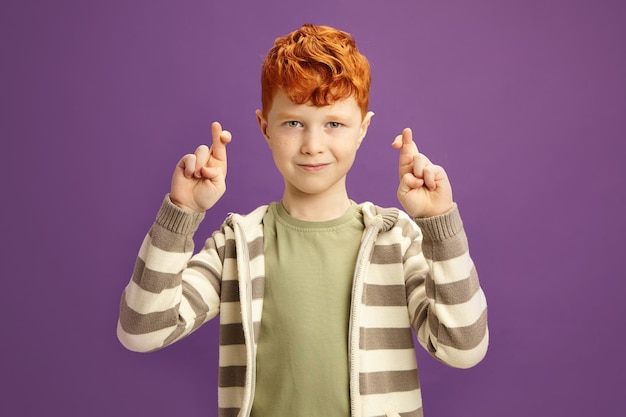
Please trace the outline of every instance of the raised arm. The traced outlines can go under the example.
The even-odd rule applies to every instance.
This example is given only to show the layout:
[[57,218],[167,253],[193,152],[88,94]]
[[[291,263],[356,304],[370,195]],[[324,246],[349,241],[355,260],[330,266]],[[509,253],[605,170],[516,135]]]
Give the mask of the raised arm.
[[399,200],[407,213],[414,218],[424,238],[414,244],[420,247],[409,252],[422,255],[413,258],[425,260],[427,266],[407,257],[407,287],[413,289],[407,294],[412,322],[420,342],[434,357],[451,366],[465,368],[473,366],[484,358],[488,345],[487,308],[486,299],[479,282],[477,272],[469,253],[469,247],[458,208],[453,202],[451,186],[447,174],[441,166],[433,164],[427,157],[419,152],[413,140],[411,129],[407,128],[395,138],[392,146],[400,151],[399,160],[399,170],[400,182],[397,194]]
[[220,301],[219,292],[224,249],[227,243],[222,232],[217,232],[207,240],[203,249],[195,255],[193,236],[204,216],[206,210],[216,203],[225,191],[226,159],[226,147],[232,136],[216,122],[212,124],[212,147],[199,146],[193,154],[185,155],[178,163],[173,175],[171,193],[165,197],[154,223],[142,243],[131,279],[122,295],[117,333],[122,344],[131,350],[144,352],[159,349],[181,339],[218,314]]

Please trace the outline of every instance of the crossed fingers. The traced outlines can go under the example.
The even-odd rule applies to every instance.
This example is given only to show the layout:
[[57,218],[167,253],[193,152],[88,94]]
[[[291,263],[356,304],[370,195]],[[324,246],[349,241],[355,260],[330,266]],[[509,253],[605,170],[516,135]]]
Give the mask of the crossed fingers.
[[407,189],[418,188],[424,185],[430,190],[435,190],[437,186],[437,180],[441,179],[441,176],[445,174],[442,167],[434,164],[424,155],[420,153],[412,137],[412,130],[409,128],[405,128],[400,135],[396,136],[392,144],[393,148],[400,149],[399,164],[399,176],[401,181]]
[[206,169],[213,166],[217,166],[221,167],[225,175],[226,172],[226,145],[231,141],[232,137],[230,132],[223,130],[219,122],[213,122],[211,126],[212,138],[212,142],[210,148],[206,145],[201,145],[197,147],[193,154],[186,155],[180,163],[186,178],[190,178],[194,177],[200,179],[207,176]]

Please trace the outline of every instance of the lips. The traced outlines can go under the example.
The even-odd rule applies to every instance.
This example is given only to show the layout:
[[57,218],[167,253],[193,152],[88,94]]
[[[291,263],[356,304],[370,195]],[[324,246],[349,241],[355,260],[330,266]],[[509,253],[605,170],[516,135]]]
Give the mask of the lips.
[[330,164],[298,164],[299,167],[308,172],[317,172],[321,171],[329,165]]

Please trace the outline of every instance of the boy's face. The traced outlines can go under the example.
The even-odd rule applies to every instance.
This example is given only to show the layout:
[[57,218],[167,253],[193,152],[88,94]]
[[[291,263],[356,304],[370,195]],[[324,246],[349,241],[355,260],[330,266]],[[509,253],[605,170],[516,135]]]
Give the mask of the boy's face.
[[369,112],[363,119],[361,110],[353,97],[338,101],[329,106],[317,107],[307,104],[297,104],[292,101],[280,90],[274,98],[266,119],[260,110],[257,110],[257,118],[262,132],[271,150],[275,164],[285,180],[286,192],[311,195],[336,192],[345,193],[345,178],[354,161],[358,149],[366,133],[373,113]]

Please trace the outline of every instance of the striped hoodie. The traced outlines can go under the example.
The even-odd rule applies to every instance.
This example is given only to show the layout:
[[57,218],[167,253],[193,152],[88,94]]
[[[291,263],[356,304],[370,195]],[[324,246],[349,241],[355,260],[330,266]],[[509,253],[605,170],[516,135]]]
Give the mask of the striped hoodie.
[[[349,331],[351,417],[422,416],[422,401],[411,328],[415,331],[419,342],[432,356],[453,367],[468,368],[478,363],[486,354],[488,337],[486,301],[468,250],[467,241],[456,205],[449,213],[431,218],[414,220],[398,208],[384,209],[369,203],[361,203],[365,227],[354,274]],[[231,214],[195,256],[193,235],[205,215],[180,210],[166,197],[154,223],[142,244],[131,279],[122,295],[117,333],[121,343],[130,350],[144,352],[160,349],[188,335],[210,319],[220,315],[218,404],[220,417],[249,416],[254,396],[256,352],[263,306],[264,277],[263,230],[262,220],[268,206],[261,206],[246,216]]]

